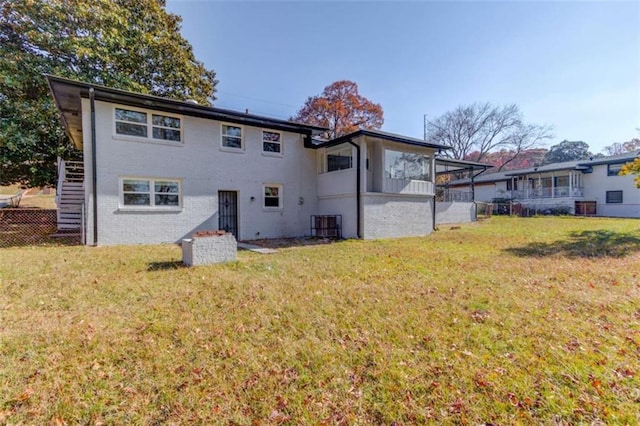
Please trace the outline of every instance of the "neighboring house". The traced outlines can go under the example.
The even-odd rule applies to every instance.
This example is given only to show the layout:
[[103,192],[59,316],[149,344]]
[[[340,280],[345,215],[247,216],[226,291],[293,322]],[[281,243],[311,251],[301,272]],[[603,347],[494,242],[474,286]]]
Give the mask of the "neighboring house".
[[[640,217],[640,190],[634,185],[634,175],[621,176],[617,175],[622,165],[640,156],[640,149],[626,153],[613,156],[550,164],[532,168],[485,174],[476,178],[473,185],[476,201],[491,202],[497,199],[515,200],[526,207],[542,210],[561,207],[574,214],[585,214],[615,217]],[[461,179],[449,183],[449,187],[458,190],[471,187],[470,179]]]
[[[321,141],[315,138],[327,129],[292,122],[134,93],[56,77],[48,76],[49,85],[67,132],[76,148],[82,152],[82,160],[61,162],[59,169],[59,227],[80,230],[87,244],[100,245],[176,242],[198,230],[223,229],[233,233],[238,240],[316,235],[352,238],[376,238],[427,235],[434,229],[436,153],[448,147],[385,132],[361,130],[330,141]],[[449,216],[456,221],[474,220],[472,203],[468,203],[467,214]],[[473,169],[478,163],[459,162],[456,167]]]

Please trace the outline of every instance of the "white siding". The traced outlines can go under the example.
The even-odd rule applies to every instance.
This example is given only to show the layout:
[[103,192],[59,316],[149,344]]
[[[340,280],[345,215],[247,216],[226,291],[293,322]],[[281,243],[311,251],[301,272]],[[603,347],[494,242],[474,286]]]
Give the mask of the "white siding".
[[[315,152],[304,148],[302,136],[292,133],[283,133],[283,157],[262,155],[262,128],[243,126],[244,150],[240,153],[221,150],[221,122],[185,116],[182,118],[183,144],[173,144],[135,141],[125,137],[114,136],[113,105],[105,102],[96,102],[98,222],[98,245],[176,242],[197,230],[218,228],[218,190],[238,191],[239,239],[309,235],[309,217],[317,211],[317,192],[315,178]],[[126,210],[119,205],[119,179],[123,176],[182,179],[182,209],[174,212]],[[273,211],[263,208],[263,184],[278,184],[283,186],[282,199],[283,209]],[[90,122],[88,116],[88,101],[84,100],[85,162],[87,169],[85,185],[90,193]],[[88,223],[92,224],[92,213],[88,211]]]
[[[606,165],[593,166],[593,172],[588,174],[583,175],[584,189],[584,201],[597,201],[597,216],[626,217],[640,217],[640,189],[636,188],[634,182],[634,176],[607,176],[608,169]],[[606,191],[623,190],[623,204],[606,204]]]

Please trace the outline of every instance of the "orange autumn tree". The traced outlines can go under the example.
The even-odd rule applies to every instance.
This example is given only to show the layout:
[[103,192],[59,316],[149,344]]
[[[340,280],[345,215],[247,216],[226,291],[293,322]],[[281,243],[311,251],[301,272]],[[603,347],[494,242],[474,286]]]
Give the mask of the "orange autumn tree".
[[353,132],[359,129],[380,129],[384,121],[382,105],[372,102],[358,93],[358,85],[354,82],[345,80],[335,82],[324,88],[322,94],[308,98],[302,108],[290,120],[311,125],[320,126],[330,129],[329,138],[335,138]]

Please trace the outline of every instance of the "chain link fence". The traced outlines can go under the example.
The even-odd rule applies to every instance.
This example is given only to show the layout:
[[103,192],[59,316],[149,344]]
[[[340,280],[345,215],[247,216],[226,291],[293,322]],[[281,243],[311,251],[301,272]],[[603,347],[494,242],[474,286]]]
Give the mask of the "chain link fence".
[[524,217],[528,217],[544,215],[560,216],[565,215],[572,215],[572,211],[570,207],[561,205],[557,206],[539,205],[525,205],[515,202],[494,202],[492,210],[493,215],[507,215]]
[[57,210],[53,209],[21,208],[2,208],[0,211],[0,247],[8,247],[38,245],[75,245],[81,243],[81,236],[79,231],[58,232],[57,227]]

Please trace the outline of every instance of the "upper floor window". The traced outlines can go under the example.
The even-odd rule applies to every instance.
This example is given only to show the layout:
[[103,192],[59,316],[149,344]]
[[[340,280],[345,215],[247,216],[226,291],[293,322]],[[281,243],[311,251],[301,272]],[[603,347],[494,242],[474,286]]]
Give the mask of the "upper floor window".
[[278,132],[268,131],[262,130],[263,153],[267,153],[282,154],[282,134]]
[[230,125],[226,125],[222,124],[222,146],[228,148],[239,149],[243,149],[243,142],[242,127],[238,126]]
[[127,207],[145,207],[172,208],[180,207],[181,185],[180,180],[162,178],[158,179],[140,178],[122,178],[120,190],[121,190],[120,201],[122,206]]
[[608,176],[618,176],[619,173],[623,165],[624,164],[608,164],[607,168],[608,166],[607,172]]
[[617,191],[606,191],[606,203],[608,204],[619,203],[623,203],[623,191],[619,190],[615,190]]
[[428,155],[389,150],[385,150],[385,177],[392,179],[431,181],[430,166],[430,159]]
[[163,114],[152,113],[136,110],[120,108],[115,108],[115,134],[120,135],[131,136],[162,141],[181,142],[181,118]]
[[349,169],[353,167],[353,155],[352,148],[349,144],[349,146],[345,146],[336,148],[331,148],[327,149],[327,172],[330,172],[340,170]]

